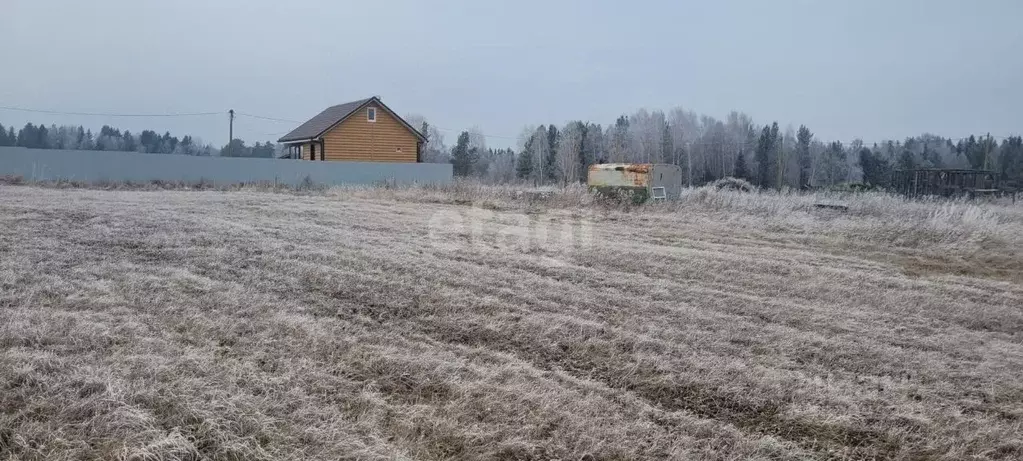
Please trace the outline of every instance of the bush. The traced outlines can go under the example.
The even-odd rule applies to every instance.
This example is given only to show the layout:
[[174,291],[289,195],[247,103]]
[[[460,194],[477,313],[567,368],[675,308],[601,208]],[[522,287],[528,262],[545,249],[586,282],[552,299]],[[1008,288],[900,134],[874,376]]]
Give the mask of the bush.
[[831,186],[828,190],[835,192],[863,192],[879,190],[881,189],[874,185],[864,183],[852,182],[848,182],[846,183],[841,183]]
[[730,190],[744,192],[754,192],[757,188],[747,181],[739,178],[730,177],[726,177],[713,182],[711,186],[718,190]]

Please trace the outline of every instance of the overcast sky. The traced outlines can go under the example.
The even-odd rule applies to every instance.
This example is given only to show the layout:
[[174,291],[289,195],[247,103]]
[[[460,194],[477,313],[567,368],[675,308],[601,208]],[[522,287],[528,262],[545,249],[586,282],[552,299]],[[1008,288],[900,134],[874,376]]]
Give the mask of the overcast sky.
[[[522,126],[581,119],[606,124],[639,108],[668,110],[676,105],[721,118],[733,109],[747,112],[759,123],[806,124],[822,139],[875,141],[930,132],[953,137],[982,132],[1001,136],[1023,132],[1023,0],[778,0],[689,1],[599,0],[350,1],[212,0],[5,0],[0,17],[0,43],[4,43],[0,73],[0,105],[72,112],[135,113],[221,112],[225,115],[171,118],[115,118],[23,113],[0,109],[0,123],[21,127],[26,121],[82,124],[95,130],[105,123],[136,131],[147,128],[196,135],[218,146],[227,142],[227,110],[303,121],[330,105],[376,95],[400,114],[420,113],[443,132],[450,146],[459,130],[478,124],[494,146],[513,145]],[[276,138],[296,125],[241,117],[235,122],[236,135],[249,142]]]

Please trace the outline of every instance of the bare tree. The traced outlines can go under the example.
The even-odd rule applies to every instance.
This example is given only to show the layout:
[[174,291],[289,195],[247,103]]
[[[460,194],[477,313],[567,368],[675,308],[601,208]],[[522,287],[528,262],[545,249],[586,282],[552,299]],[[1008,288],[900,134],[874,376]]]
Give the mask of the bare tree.
[[[427,139],[426,143],[422,146],[421,159],[423,163],[450,163],[450,153],[448,148],[444,142],[444,137],[441,131],[430,123],[422,114],[408,114],[404,118],[409,124],[424,135]],[[425,125],[426,129],[422,129]]]
[[475,125],[468,129],[469,137],[469,149],[475,149],[482,152],[487,148],[486,142],[486,138],[482,131],[480,127]]
[[541,125],[534,129],[525,144],[525,152],[532,160],[533,167],[530,175],[535,184],[543,184],[549,172],[545,170],[548,156],[552,154],[549,147],[550,146],[547,134],[547,129],[545,125]]
[[607,157],[607,150],[605,137],[601,129],[600,125],[592,124],[587,129],[584,143],[587,148],[587,159],[589,164],[596,163],[605,162]]
[[558,144],[555,161],[558,169],[558,176],[561,180],[563,184],[578,181],[580,172],[579,171],[580,164],[579,160],[583,139],[583,128],[581,122],[571,122],[564,127],[561,132],[561,139]]
[[629,129],[630,121],[628,117],[623,115],[618,118],[614,125],[609,125],[605,136],[608,147],[609,161],[613,163],[619,163],[629,161],[630,156],[629,153],[632,143],[631,138],[631,134]]
[[808,185],[813,186],[820,184],[822,182],[819,177],[822,167],[822,163],[821,159],[826,148],[825,144],[821,140],[813,139],[810,145],[810,176],[809,176],[811,183]]
[[779,146],[779,188],[786,186],[793,186],[798,187],[799,183],[799,161],[797,147],[796,131],[790,123],[786,128],[781,140],[781,146]]
[[[421,128],[424,122],[427,122],[426,118],[422,115],[417,113],[408,113],[403,117],[406,122],[417,130],[421,130]],[[425,135],[428,133],[421,133]]]
[[473,168],[472,175],[479,177],[486,177],[493,159],[491,157],[486,145],[486,138],[479,126],[474,125],[467,130],[468,136],[468,148],[471,158],[477,159],[473,164]]
[[753,127],[753,121],[750,116],[742,112],[732,111],[729,115],[725,124],[726,138],[726,144],[724,164],[726,168],[727,175],[731,175],[731,171],[735,164],[737,157],[742,153],[747,156],[752,152],[755,146],[755,139],[751,134]]
[[664,112],[659,111],[649,112],[645,109],[641,109],[629,118],[629,146],[626,157],[627,162],[648,163],[661,161],[663,141],[663,129],[666,120]]
[[669,112],[669,128],[671,132],[674,147],[673,158],[673,163],[682,166],[685,162],[686,180],[686,184],[692,184],[692,162],[690,157],[691,153],[690,145],[693,140],[692,135],[697,132],[696,123],[696,114],[691,111],[687,111],[680,107],[676,107]]
[[515,177],[515,162],[516,160],[514,151],[510,149],[497,149],[489,152],[488,156],[490,164],[487,172],[486,179],[493,183],[505,183],[513,181]]

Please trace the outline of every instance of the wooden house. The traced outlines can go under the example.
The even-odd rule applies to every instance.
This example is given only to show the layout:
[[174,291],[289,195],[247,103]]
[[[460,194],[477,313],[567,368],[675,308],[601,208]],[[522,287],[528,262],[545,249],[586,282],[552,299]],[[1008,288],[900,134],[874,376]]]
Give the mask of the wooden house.
[[369,98],[329,107],[278,140],[287,146],[288,157],[297,159],[321,161],[404,162],[420,162],[422,145],[426,142],[426,137],[374,96]]

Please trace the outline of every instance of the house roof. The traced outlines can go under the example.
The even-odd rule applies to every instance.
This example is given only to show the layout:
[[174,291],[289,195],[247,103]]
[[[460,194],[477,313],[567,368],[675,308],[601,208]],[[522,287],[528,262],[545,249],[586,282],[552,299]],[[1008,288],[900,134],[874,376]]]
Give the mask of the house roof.
[[282,143],[315,139],[331,129],[371,102],[375,102],[401,123],[421,140],[426,141],[426,137],[380,101],[377,96],[349,102],[329,107],[279,139]]

